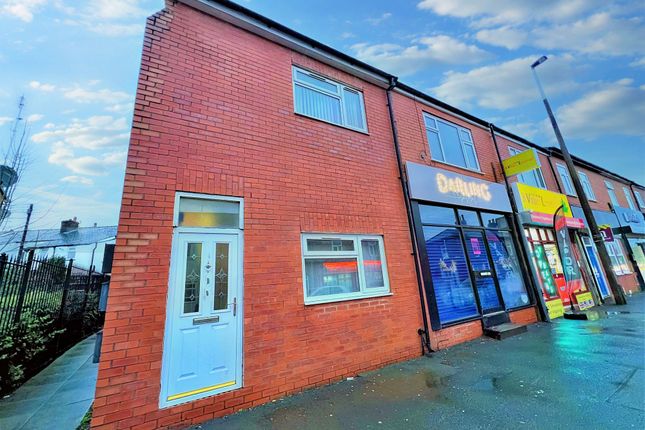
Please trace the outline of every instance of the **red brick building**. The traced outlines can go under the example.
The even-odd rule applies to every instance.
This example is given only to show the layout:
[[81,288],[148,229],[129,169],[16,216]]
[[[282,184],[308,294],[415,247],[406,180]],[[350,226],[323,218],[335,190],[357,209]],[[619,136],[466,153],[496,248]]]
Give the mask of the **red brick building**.
[[[538,320],[539,287],[532,279],[519,224],[507,192],[501,162],[511,146],[528,143],[485,122],[397,82],[395,77],[358,61],[228,1],[168,0],[166,8],[148,19],[138,86],[92,421],[93,429],[142,429],[186,426],[244,409],[308,388],[329,383],[362,372],[481,336],[487,327],[506,321],[527,324]],[[557,188],[556,177],[546,171],[542,168],[548,188]]]

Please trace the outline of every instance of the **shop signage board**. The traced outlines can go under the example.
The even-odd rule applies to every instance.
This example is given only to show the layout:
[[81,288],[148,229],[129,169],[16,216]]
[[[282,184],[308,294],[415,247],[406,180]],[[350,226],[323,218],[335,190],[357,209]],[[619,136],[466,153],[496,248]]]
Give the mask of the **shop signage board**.
[[537,151],[534,149],[528,149],[502,161],[503,166],[506,176],[511,176],[520,174],[529,171],[537,169],[540,167],[540,163]]
[[[553,226],[553,214],[549,214],[534,212],[524,212],[520,214],[520,215],[524,224],[534,224],[548,226]],[[585,227],[584,220],[580,218],[575,218],[564,218],[567,227],[575,229],[581,229]]]
[[613,231],[611,226],[603,225],[599,227],[599,231],[602,237],[604,242],[613,242],[614,240]]
[[627,208],[617,207],[619,206],[614,206],[614,210],[619,220],[622,227],[627,227],[630,229],[629,233],[640,234],[645,234],[645,219],[642,213],[638,211]]
[[572,212],[568,202],[566,196],[562,194],[553,192],[521,183],[512,184],[514,194],[519,210],[553,215],[557,209],[561,206],[563,207],[564,216],[568,218],[573,217]]
[[569,291],[570,292],[574,291],[576,286],[580,283],[581,277],[580,269],[574,255],[569,233],[566,221],[563,215],[563,209],[561,208],[556,211],[554,218],[554,225],[558,247],[563,268],[563,272]]
[[551,269],[547,258],[546,253],[542,244],[536,243],[534,246],[534,255],[539,274],[543,282],[543,286],[549,296],[557,296],[558,293],[556,285],[552,275]]
[[579,310],[585,310],[593,307],[595,303],[594,304],[593,298],[591,292],[587,291],[585,292],[579,293],[575,295],[577,303],[578,303]]
[[510,200],[504,185],[474,177],[460,174],[446,170],[427,166],[407,161],[406,166],[409,182],[410,198],[424,201],[445,203],[451,205],[471,207],[486,210],[491,210],[501,212],[511,212]]
[[545,302],[550,319],[555,319],[564,316],[564,308],[561,298],[556,298],[558,299],[549,300]]

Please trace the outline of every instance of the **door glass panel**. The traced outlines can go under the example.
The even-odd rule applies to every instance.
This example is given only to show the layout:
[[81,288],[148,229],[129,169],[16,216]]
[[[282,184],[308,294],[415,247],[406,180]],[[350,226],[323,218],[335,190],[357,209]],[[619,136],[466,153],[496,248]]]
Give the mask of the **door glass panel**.
[[497,310],[501,308],[501,304],[499,299],[484,240],[482,232],[465,230],[464,233],[466,241],[466,246],[474,278],[478,292],[480,302],[483,312]]
[[432,279],[440,321],[445,324],[451,322],[479,315],[460,234],[456,228],[433,227],[423,227],[426,251]]
[[179,209],[179,226],[186,227],[205,227],[228,228],[239,228],[239,202],[190,198],[180,198]]
[[201,277],[202,243],[187,243],[187,249],[184,287],[184,302],[183,313],[193,313],[199,311],[199,300],[201,285]]
[[370,240],[362,240],[361,244],[364,273],[366,285],[366,288],[385,288],[383,274],[380,249],[378,240],[368,239]]
[[500,288],[505,304],[508,309],[524,306],[529,304],[529,297],[521,273],[519,258],[516,252],[510,231],[487,231],[486,233],[493,262],[497,275]]
[[214,302],[214,310],[222,310],[228,308],[229,266],[229,243],[217,243],[215,251],[215,268],[214,283],[215,287]]

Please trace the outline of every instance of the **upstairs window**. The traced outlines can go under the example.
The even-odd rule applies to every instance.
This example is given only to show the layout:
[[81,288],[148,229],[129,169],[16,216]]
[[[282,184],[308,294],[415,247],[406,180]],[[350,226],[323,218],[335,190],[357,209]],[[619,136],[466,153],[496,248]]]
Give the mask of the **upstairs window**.
[[476,171],[480,171],[480,167],[478,161],[473,141],[472,136],[469,130],[424,113],[424,121],[432,159],[438,161],[452,165]]
[[589,200],[591,200],[595,201],[596,199],[595,194],[591,185],[590,181],[588,177],[584,172],[578,171],[578,175],[580,179],[582,187],[583,187],[585,194]]
[[635,190],[634,193],[636,197],[636,199],[638,203],[641,208],[645,209],[645,201],[644,201],[642,196],[641,196],[640,192]]
[[367,133],[363,95],[360,91],[343,84],[302,69],[293,67],[294,99],[295,112],[307,116],[327,122]]
[[611,202],[614,207],[620,207],[619,203],[618,202],[617,197],[615,193],[614,188],[612,183],[608,181],[604,181],[608,192],[609,196]]
[[566,194],[572,196],[576,196],[575,190],[570,176],[568,171],[566,167],[560,164],[556,164],[558,172],[560,176],[563,187]]
[[637,210],[637,209],[633,201],[629,190],[627,187],[623,187],[623,191],[624,193],[629,206],[631,210]]
[[[532,186],[544,189],[546,189],[545,183],[540,167],[531,171],[525,172],[517,175],[519,182]],[[523,151],[514,148],[509,146],[508,149],[511,156],[516,155]]]

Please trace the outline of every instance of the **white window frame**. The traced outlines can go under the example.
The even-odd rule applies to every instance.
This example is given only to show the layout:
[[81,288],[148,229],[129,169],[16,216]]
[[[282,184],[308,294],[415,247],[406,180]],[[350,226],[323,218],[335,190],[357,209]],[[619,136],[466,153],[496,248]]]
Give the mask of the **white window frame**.
[[[517,175],[518,181],[522,183],[526,184],[525,178],[524,174],[525,175],[533,174],[535,181],[540,189],[546,189],[546,185],[543,174],[542,175],[541,167],[539,167],[531,171],[524,172]],[[508,145],[509,155],[513,156],[523,152],[523,151]]]
[[[325,77],[319,74],[297,66],[292,66],[292,75],[294,110],[296,114],[338,126],[367,134],[367,122],[365,105],[363,92],[356,88]],[[328,96],[335,98],[340,101],[341,113],[341,123],[338,123],[297,111],[296,88],[297,85],[319,93]],[[344,95],[345,91],[350,91],[358,94],[360,101],[362,114],[363,128],[355,127],[347,123],[346,103]],[[334,86],[338,89],[335,93],[310,84],[306,82],[302,81],[297,78],[297,71]]]
[[[303,295],[305,305],[310,305],[385,296],[391,295],[389,279],[385,254],[383,237],[379,235],[372,235],[328,234],[320,234],[302,233],[301,238],[302,264],[303,286]],[[306,262],[307,258],[316,259],[322,258],[331,260],[338,259],[356,258],[358,267],[359,292],[357,292],[308,297],[307,292]],[[379,243],[380,257],[382,262],[384,285],[382,288],[367,288],[363,266],[363,260],[361,240],[377,240]],[[352,240],[354,243],[354,251],[307,251],[307,239],[344,240]]]
[[610,200],[613,206],[617,207],[621,207],[620,206],[614,187],[612,183],[606,180],[604,182],[607,189]]
[[[433,161],[460,168],[476,172],[481,173],[481,170],[476,147],[470,130],[448,121],[447,121],[423,111],[424,121],[424,127],[426,131],[426,139],[430,154]],[[440,122],[456,129],[460,144],[460,149],[464,158],[466,165],[463,166],[445,161],[445,150],[439,129],[428,126],[425,120],[426,117],[432,119],[436,122]],[[430,140],[428,136],[428,130],[436,132],[438,137],[443,159],[436,158],[438,154],[433,153],[430,146]],[[468,160],[464,146],[472,146],[476,164],[475,168],[467,166]],[[470,142],[462,138],[462,132],[469,136]]]
[[628,187],[624,186],[623,187],[623,191],[625,195],[629,208],[633,210],[637,210],[637,208],[630,194]]
[[586,195],[589,200],[596,201],[596,197],[594,192],[590,181],[587,174],[581,171],[577,171],[578,175],[579,176],[582,187],[585,192]]
[[556,163],[556,166],[566,195],[577,197],[573,183],[572,179],[566,167],[562,164]]
[[637,202],[640,207],[640,208],[645,209],[645,202],[643,199],[643,198],[638,190],[634,190],[634,193],[636,197]]
[[632,273],[629,269],[628,263],[621,246],[619,242],[615,239],[614,241],[609,242],[605,242],[605,246],[607,250],[612,265],[612,269],[616,275],[627,275]]

